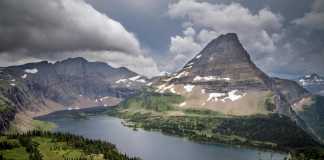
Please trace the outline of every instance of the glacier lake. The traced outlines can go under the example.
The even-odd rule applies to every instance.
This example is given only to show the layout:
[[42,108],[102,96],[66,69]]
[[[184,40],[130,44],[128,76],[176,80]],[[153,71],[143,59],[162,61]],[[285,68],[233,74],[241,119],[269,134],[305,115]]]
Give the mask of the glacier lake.
[[159,132],[147,131],[140,129],[136,131],[131,128],[123,126],[121,119],[101,114],[97,115],[88,115],[85,117],[76,118],[68,115],[76,111],[62,111],[54,113],[38,118],[38,119],[56,123],[58,127],[54,129],[54,131],[63,132],[67,132],[83,136],[88,138],[95,139],[105,140],[115,144],[120,151],[130,156],[134,156],[139,157],[144,160],[199,160],[197,159],[206,160],[284,160],[286,154],[276,153],[277,152],[264,151],[253,149],[235,147],[219,144],[205,144],[194,142],[184,138],[166,135]]

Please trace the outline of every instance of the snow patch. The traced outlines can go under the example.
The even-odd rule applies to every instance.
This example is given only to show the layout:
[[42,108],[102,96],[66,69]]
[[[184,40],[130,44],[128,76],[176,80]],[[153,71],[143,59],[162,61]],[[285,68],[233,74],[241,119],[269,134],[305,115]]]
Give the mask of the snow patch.
[[231,90],[233,91],[228,92],[228,97],[224,98],[224,100],[228,99],[232,101],[235,101],[240,99],[247,94],[245,92],[243,95],[237,94],[238,90]]
[[138,75],[139,76],[136,76],[129,78],[129,80],[134,81],[138,80],[138,79],[142,77]]
[[177,93],[174,88],[171,88],[170,91],[175,94]]
[[194,81],[207,81],[222,80],[229,81],[232,79],[228,78],[222,78],[214,76],[203,76],[205,77],[200,76],[196,76],[193,80]]
[[111,97],[107,96],[106,97],[102,97],[99,99],[101,102],[106,99],[109,99]]
[[16,84],[14,83],[10,83],[11,86],[16,86]]
[[38,69],[36,68],[32,68],[34,69],[25,69],[24,71],[27,73],[34,74],[38,73]]
[[173,78],[177,78],[177,79],[182,77],[185,76],[186,76],[190,73],[186,71],[184,71],[182,72],[178,74],[176,74],[178,75]]
[[81,108],[77,106],[75,107],[69,107],[66,109],[70,111],[73,110],[79,110]]
[[172,84],[163,88],[162,89],[160,92],[163,93],[167,90],[169,90],[173,88],[175,86]]
[[204,94],[206,93],[205,89],[201,89],[201,93]]
[[220,97],[222,97],[226,96],[226,93],[209,93],[209,97],[208,97],[207,101],[211,101],[214,102],[212,101],[217,102],[218,101]]
[[146,84],[146,86],[150,86],[154,83],[150,82]]
[[181,107],[182,107],[186,105],[186,102],[184,102],[178,105]]
[[136,82],[145,83],[146,83],[146,80],[144,79],[139,79],[137,80],[136,81]]
[[115,82],[115,83],[119,84],[120,83],[126,83],[127,81],[127,79],[120,79]]
[[160,90],[166,86],[166,84],[163,84],[157,87],[159,88],[156,90]]
[[194,64],[194,62],[192,62],[188,64],[185,66],[190,66]]
[[187,92],[191,92],[195,86],[193,85],[185,85],[184,88],[186,91]]
[[[146,83],[146,80],[145,79],[141,79],[140,80],[141,76],[134,76],[136,77],[132,77],[127,79],[120,79],[115,82],[115,83],[119,84],[120,83],[127,83],[128,81],[133,81],[141,83]],[[132,83],[130,82],[129,83],[128,85]]]
[[14,82],[17,81],[15,80],[17,79],[13,79],[9,81]]
[[226,100],[235,101],[240,99],[246,95],[246,93],[241,93],[243,94],[237,93],[240,91],[238,90],[233,90],[227,93],[211,93],[209,94],[209,98],[206,100],[209,101],[216,102],[220,100],[223,102],[226,102]]
[[173,93],[176,93],[175,89],[173,88],[174,86],[174,84],[171,84],[169,85],[164,84],[157,87],[159,88],[156,90],[156,92],[163,93],[168,90]]
[[21,76],[22,79],[26,79],[27,78],[27,74],[25,74]]
[[200,54],[196,56],[196,59],[199,59],[201,56],[201,54]]

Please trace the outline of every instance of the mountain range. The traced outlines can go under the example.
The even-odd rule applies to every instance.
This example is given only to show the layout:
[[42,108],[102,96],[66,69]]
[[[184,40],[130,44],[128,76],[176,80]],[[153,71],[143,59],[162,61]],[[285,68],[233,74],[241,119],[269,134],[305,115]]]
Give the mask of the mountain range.
[[307,75],[304,76],[297,79],[297,82],[309,91],[313,93],[314,94],[316,94],[324,96],[324,77],[317,75],[319,74],[314,73],[313,74]]
[[295,81],[270,77],[262,71],[254,64],[249,55],[240,42],[238,36],[233,33],[228,33],[213,40],[181,69],[174,73],[148,79],[123,67],[119,68],[114,68],[105,63],[97,62],[90,62],[82,58],[72,58],[54,63],[42,62],[0,68],[0,130],[5,130],[14,119],[17,124],[22,123],[25,127],[27,123],[23,118],[48,113],[53,111],[65,109],[75,109],[94,106],[112,106],[117,104],[122,100],[137,94],[145,87],[153,87],[155,92],[162,93],[169,92],[183,96],[185,100],[177,105],[181,108],[207,109],[219,112],[223,114],[242,116],[277,114],[288,117],[311,135],[318,141],[323,142],[324,134],[324,128],[320,122],[324,121],[323,97],[313,95]]
[[[1,108],[0,130],[8,128],[9,122],[15,118],[20,123],[24,123],[26,117],[34,116],[40,114],[45,114],[56,110],[69,109],[76,109],[84,107],[99,106],[109,106],[118,104],[121,100],[134,94],[144,85],[146,84],[147,78],[139,75],[123,67],[119,68],[114,68],[105,63],[99,62],[90,62],[84,59],[85,58],[72,58],[57,62],[52,64],[46,61],[35,63],[31,63],[23,65],[6,67],[0,69],[0,100]],[[23,126],[29,125],[25,124]]]

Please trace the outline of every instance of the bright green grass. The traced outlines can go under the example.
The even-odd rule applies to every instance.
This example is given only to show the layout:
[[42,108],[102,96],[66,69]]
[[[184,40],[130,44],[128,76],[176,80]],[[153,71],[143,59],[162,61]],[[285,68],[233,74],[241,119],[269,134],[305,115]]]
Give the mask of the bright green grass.
[[32,120],[32,124],[33,126],[36,130],[47,131],[51,131],[53,129],[57,127],[55,123],[48,122],[44,121],[36,120]]
[[8,108],[9,107],[7,103],[5,101],[4,96],[3,98],[0,94],[0,113],[3,112],[5,112]]
[[[51,138],[41,137],[35,137],[31,139],[33,140],[33,141],[39,144],[37,148],[38,148],[43,157],[42,156],[43,160],[56,160],[71,159],[84,158],[88,160],[104,160],[103,155],[99,154],[92,154],[90,155],[85,153],[82,150],[73,148],[74,147],[70,146],[65,142],[54,142]],[[18,146],[14,148],[9,150],[0,150],[0,155],[2,155],[5,159],[16,160],[28,160],[29,154],[30,153],[26,152],[26,148],[20,145],[18,140],[16,139],[7,139],[6,136],[0,136],[0,142],[5,141],[16,144]]]
[[150,110],[158,112],[163,112],[173,110],[175,109],[175,104],[177,104],[183,102],[184,98],[178,95],[177,95],[170,93],[161,94],[152,92],[142,92],[141,94],[134,97],[128,99],[120,105],[122,106],[120,107],[131,109],[143,109]]
[[32,139],[34,140],[33,141],[38,143],[40,144],[38,147],[38,148],[43,156],[43,159],[46,160],[58,160],[66,158],[68,159],[77,158],[84,158],[91,159],[91,158],[99,160],[103,159],[102,155],[94,155],[96,154],[90,155],[86,155],[82,150],[78,149],[76,149],[68,145],[64,142],[53,142],[51,139],[47,138],[40,137],[36,137]]
[[0,149],[0,154],[2,154],[5,159],[16,160],[28,160],[29,155],[26,151],[24,147],[17,147],[19,148],[15,148],[10,150],[3,150],[1,151]]

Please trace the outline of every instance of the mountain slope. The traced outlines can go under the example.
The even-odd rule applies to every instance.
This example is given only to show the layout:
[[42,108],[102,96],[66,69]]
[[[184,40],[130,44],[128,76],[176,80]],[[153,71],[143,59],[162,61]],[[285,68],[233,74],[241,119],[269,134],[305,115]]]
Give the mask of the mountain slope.
[[[85,107],[104,105],[116,105],[124,98],[134,94],[145,84],[147,79],[125,68],[113,68],[105,63],[97,62],[89,62],[82,58],[71,58],[53,64],[48,62],[31,63],[23,65],[1,68],[0,75],[0,98],[4,99],[5,101],[11,109],[18,113],[33,112],[32,114],[47,113],[52,111],[61,109]],[[127,80],[127,83],[119,83],[120,79]],[[8,125],[4,125],[0,129],[1,130]],[[22,122],[26,118],[21,118]]]
[[[271,78],[264,73],[252,62],[250,57],[239,41],[237,34],[229,33],[231,34],[222,35],[208,44],[204,49],[191,60],[178,72],[168,77],[162,78],[156,85],[158,89],[156,91],[161,93],[168,91],[183,95],[187,98],[186,102],[181,105],[181,107],[198,107],[210,109],[228,114],[241,115],[264,114],[275,112],[287,115],[291,115],[290,111],[289,104],[285,96],[278,87],[278,81]],[[301,91],[296,93],[293,98],[298,98],[302,95],[308,92],[301,89]]]
[[311,134],[318,140],[321,141],[322,134],[318,134],[317,123],[308,120],[298,112],[293,105],[305,97],[311,96],[311,94],[297,83],[293,81],[282,79],[269,77],[254,64],[246,51],[241,44],[236,34],[231,33],[221,36],[210,42],[206,47],[184,66],[181,70],[170,76],[164,76],[154,82],[155,91],[161,93],[169,92],[183,96],[185,101],[176,105],[184,109],[209,109],[226,115],[239,116],[249,116],[258,114],[267,115],[275,113],[289,117],[292,121]]

